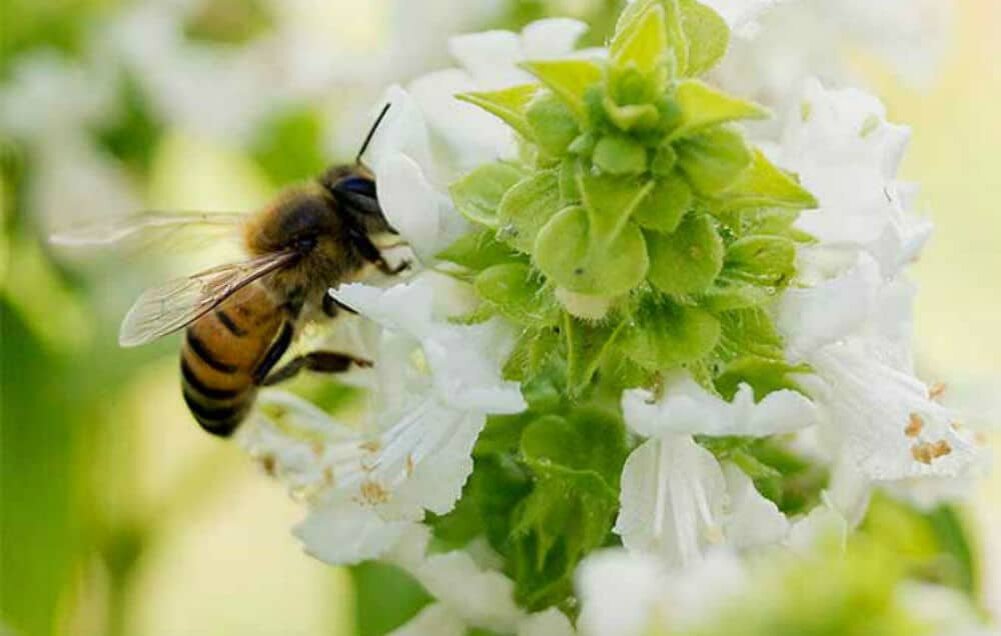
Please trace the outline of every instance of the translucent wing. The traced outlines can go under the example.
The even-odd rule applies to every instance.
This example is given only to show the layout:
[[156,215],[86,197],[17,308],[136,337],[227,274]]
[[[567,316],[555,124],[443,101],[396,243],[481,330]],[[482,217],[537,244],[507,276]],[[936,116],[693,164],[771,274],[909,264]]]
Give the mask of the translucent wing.
[[267,255],[241,262],[213,268],[188,277],[177,279],[143,293],[130,310],[123,321],[119,336],[119,344],[126,347],[142,345],[184,327],[213,309],[233,293],[250,283],[266,275],[289,265],[299,256],[296,252],[286,251]]
[[132,216],[112,218],[53,234],[50,238],[50,242],[55,245],[73,247],[107,247],[125,245],[137,247],[155,242],[163,242],[184,230],[193,229],[200,233],[213,234],[212,230],[228,230],[236,227],[247,218],[246,214],[225,212],[181,211],[172,212],[160,211],[152,211]]

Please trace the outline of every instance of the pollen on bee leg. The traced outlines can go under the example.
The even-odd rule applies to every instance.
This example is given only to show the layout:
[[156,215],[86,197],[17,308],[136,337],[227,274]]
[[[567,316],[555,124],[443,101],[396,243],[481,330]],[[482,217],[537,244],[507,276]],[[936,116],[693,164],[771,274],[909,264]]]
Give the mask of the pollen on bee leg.
[[946,384],[942,382],[936,382],[929,387],[929,399],[933,400],[937,400],[941,398],[944,394],[947,388]]
[[920,415],[916,413],[911,413],[907,424],[904,430],[906,436],[913,438],[918,436],[924,428],[924,422]]

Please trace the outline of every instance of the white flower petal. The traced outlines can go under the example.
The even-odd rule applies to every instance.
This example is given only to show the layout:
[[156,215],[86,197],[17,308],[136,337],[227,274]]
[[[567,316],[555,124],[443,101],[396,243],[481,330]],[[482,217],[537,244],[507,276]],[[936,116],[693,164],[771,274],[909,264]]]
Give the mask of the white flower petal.
[[840,340],[853,333],[858,333],[873,313],[878,291],[882,283],[876,262],[870,257],[862,255],[854,267],[842,275],[811,287],[788,289],[778,301],[776,325],[784,337],[792,355],[797,358],[823,345]]
[[886,363],[862,340],[829,345],[810,355],[808,361],[825,386],[813,396],[830,411],[827,425],[842,440],[843,450],[868,477],[878,480],[898,479],[923,475],[955,475],[963,471],[975,457],[974,449],[967,435],[952,427],[953,416],[947,409],[929,399],[927,387],[913,376]]
[[338,565],[352,564],[382,556],[399,541],[412,522],[408,521],[386,522],[373,508],[352,502],[341,502],[337,505],[321,506],[313,509],[304,520],[293,529],[293,533],[303,544],[306,552],[327,563]]
[[382,159],[377,177],[377,195],[385,217],[394,228],[423,262],[433,262],[434,256],[453,242],[460,234],[464,224],[446,196],[432,187],[418,163],[404,153],[397,153]]
[[741,384],[731,403],[707,392],[686,371],[672,373],[664,379],[663,396],[654,403],[652,393],[645,390],[632,390],[624,392],[622,402],[624,417],[631,429],[645,437],[666,433],[682,433],[716,435],[742,435],[761,436],[798,430],[815,424],[819,420],[813,403],[801,394],[790,390],[774,391],[755,404],[752,388],[745,384]]
[[467,627],[464,621],[454,612],[446,606],[440,603],[434,603],[424,608],[413,618],[404,625],[391,632],[388,636],[465,636],[467,632]]
[[536,21],[529,24],[522,30],[521,37],[522,55],[525,60],[540,60],[556,58],[570,54],[574,49],[577,42],[588,29],[588,25],[582,21],[566,18],[550,18]]
[[451,37],[448,43],[449,52],[456,61],[469,72],[475,82],[483,88],[495,89],[531,81],[531,76],[517,68],[516,64],[524,60],[520,37],[513,32],[500,30],[482,32]]
[[686,566],[700,559],[707,546],[723,542],[723,516],[726,504],[726,482],[720,466],[712,454],[694,442],[690,436],[665,434],[658,438],[649,440],[634,450],[625,463],[621,481],[621,508],[613,530],[622,537],[624,545],[631,550],[655,554],[672,566]]
[[728,544],[740,549],[777,544],[785,538],[789,531],[789,521],[774,503],[760,494],[749,477],[740,468],[728,462],[723,464],[723,470],[730,498],[730,506],[729,515],[725,525],[725,536]]
[[544,611],[533,614],[522,620],[517,629],[516,636],[574,636],[575,632],[568,618],[555,607]]
[[632,554],[622,550],[608,549],[593,553],[579,565],[575,577],[576,590],[581,603],[581,612],[577,624],[582,636],[641,636],[647,633],[661,584],[662,574],[656,561],[639,554]]

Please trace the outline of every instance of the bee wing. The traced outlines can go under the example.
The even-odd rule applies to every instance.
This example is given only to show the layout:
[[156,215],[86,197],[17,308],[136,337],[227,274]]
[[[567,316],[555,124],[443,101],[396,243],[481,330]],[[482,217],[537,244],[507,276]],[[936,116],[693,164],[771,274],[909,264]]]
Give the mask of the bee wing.
[[182,328],[210,311],[239,289],[264,276],[287,266],[297,258],[297,252],[285,251],[262,256],[238,263],[220,266],[186,277],[173,280],[161,286],[147,290],[140,296],[124,318],[119,335],[119,344],[124,347],[139,346]]
[[236,227],[247,218],[246,214],[226,212],[181,211],[150,211],[138,215],[105,219],[94,223],[56,233],[50,236],[50,243],[55,245],[80,248],[95,247],[99,248],[126,245],[137,247],[146,246],[155,242],[162,243],[181,232],[191,229],[207,237],[213,235],[213,231],[228,230]]

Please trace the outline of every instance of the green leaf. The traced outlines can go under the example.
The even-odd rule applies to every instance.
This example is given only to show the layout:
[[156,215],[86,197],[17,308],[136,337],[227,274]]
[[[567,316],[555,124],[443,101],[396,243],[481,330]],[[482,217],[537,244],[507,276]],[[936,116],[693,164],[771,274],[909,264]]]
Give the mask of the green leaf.
[[535,84],[524,84],[496,91],[484,92],[473,92],[455,95],[457,99],[473,104],[500,118],[526,139],[532,139],[532,130],[526,118],[526,112],[529,105],[539,90],[539,86]]
[[576,293],[607,296],[613,296],[628,292],[644,279],[649,265],[644,238],[638,226],[629,222],[609,242],[604,235],[592,231],[587,210],[577,205],[563,210],[547,223],[539,233],[533,252],[536,265],[558,285]]
[[545,85],[552,90],[555,95],[563,101],[577,119],[582,123],[586,121],[586,107],[584,101],[585,91],[591,86],[601,82],[603,75],[603,68],[594,61],[581,59],[564,59],[562,60],[532,61],[522,63],[522,67],[537,78]]
[[762,305],[774,299],[794,276],[796,248],[792,240],[778,236],[749,236],[738,240],[731,244],[727,250],[723,268],[713,287],[706,294],[706,303],[715,310],[722,311]]
[[[543,381],[542,376],[550,364],[554,364],[558,352],[562,351],[561,346],[563,338],[558,328],[527,329],[520,335],[503,369],[504,379],[521,381],[523,394],[531,409],[546,411],[547,407],[557,403],[561,397],[563,383],[556,383],[551,372],[546,376],[547,380]],[[547,406],[538,405],[539,400],[547,401]]]
[[640,366],[653,371],[670,369],[703,358],[715,347],[720,336],[720,323],[712,314],[698,307],[677,304],[666,297],[648,294],[640,302],[634,313],[632,326],[622,334],[621,345],[626,354]]
[[531,253],[540,230],[556,215],[560,208],[560,194],[557,170],[543,170],[523,178],[506,192],[500,202],[497,213],[498,229],[497,237],[523,253]]
[[603,171],[613,175],[624,175],[639,174],[647,170],[647,158],[646,149],[639,143],[624,135],[605,135],[598,141],[593,154],[593,163]]
[[663,7],[653,4],[623,31],[616,35],[610,44],[609,51],[612,63],[624,67],[633,65],[643,74],[651,74],[663,68],[669,50],[668,46],[665,11]]
[[620,418],[594,408],[578,408],[565,417],[551,415],[537,419],[524,430],[521,446],[522,456],[536,479],[532,492],[515,510],[511,539],[516,600],[532,612],[562,602],[572,594],[572,578],[580,559],[607,540],[618,504],[617,481],[628,450],[625,428]]
[[464,216],[474,222],[496,229],[500,224],[497,218],[499,206],[505,193],[523,177],[523,172],[509,163],[501,162],[483,164],[448,187],[457,210]]
[[730,96],[707,85],[699,80],[690,79],[680,82],[676,90],[675,99],[682,110],[682,118],[670,136],[675,139],[687,136],[711,126],[736,120],[768,118],[769,114],[767,110],[753,103]]
[[650,231],[645,234],[650,261],[648,278],[652,284],[664,293],[675,295],[697,294],[709,287],[720,272],[723,266],[725,248],[711,218],[704,214],[689,214],[672,235]]
[[571,394],[579,394],[589,383],[615,340],[625,325],[625,321],[592,323],[576,319],[565,313],[564,322],[564,331],[567,344],[567,380]]
[[726,52],[729,44],[730,33],[728,25],[714,10],[694,0],[678,0],[683,19],[684,33],[689,44],[687,62],[684,66],[679,65],[680,71],[692,77],[701,75],[716,65]]
[[758,307],[720,313],[721,335],[718,345],[709,357],[715,389],[726,399],[732,399],[740,383],[746,383],[753,389],[756,399],[760,401],[770,392],[783,389],[801,390],[791,375],[810,371],[805,365],[791,365],[785,358],[783,342],[770,316],[764,309]]
[[526,427],[521,438],[521,455],[536,475],[549,476],[576,475],[589,472],[600,478],[609,488],[608,495],[618,498],[617,489],[622,468],[629,450],[628,437],[622,420],[617,416],[594,407],[577,407],[567,417],[547,416],[536,420]]
[[564,208],[573,204],[579,204],[581,200],[580,192],[578,187],[577,176],[579,170],[581,170],[577,160],[568,156],[561,162],[559,176],[559,194],[560,208]]
[[685,180],[677,175],[673,178],[664,178],[656,180],[653,188],[648,195],[638,206],[633,214],[633,220],[643,228],[666,233],[674,232],[678,227],[686,213],[692,208],[694,201],[694,196],[689,186]]
[[491,267],[483,271],[476,279],[474,287],[480,298],[492,304],[496,312],[504,316],[516,324],[523,326],[539,327],[556,324],[560,316],[559,306],[550,290],[546,289],[540,276],[534,273],[528,265],[520,264],[504,264]]
[[382,636],[398,628],[416,615],[421,609],[432,601],[431,597],[418,582],[400,568],[390,564],[370,561],[349,568],[354,586],[355,620],[357,627],[357,633],[361,636]]
[[565,154],[569,145],[573,142],[580,132],[576,120],[564,103],[551,93],[542,91],[530,104],[526,113],[526,119],[533,133],[532,137],[545,152],[554,157]]
[[816,208],[818,203],[814,196],[800,185],[795,177],[780,169],[769,161],[760,150],[754,150],[751,166],[729,185],[722,194],[722,199],[728,207],[758,207],[767,206],[806,209]]
[[753,356],[746,356],[737,359],[727,365],[722,374],[715,380],[715,387],[724,398],[729,400],[733,398],[740,384],[745,383],[752,388],[756,401],[760,401],[770,393],[781,390],[801,391],[799,385],[791,378],[791,374],[806,372],[809,368],[789,364],[786,360]]
[[725,127],[718,127],[678,142],[675,147],[679,155],[679,166],[692,185],[699,193],[709,196],[719,195],[736,183],[744,171],[751,165],[753,156],[740,133]]
[[520,256],[508,246],[497,241],[493,230],[486,229],[479,232],[465,234],[437,255],[438,259],[456,264],[474,271],[481,271],[493,265],[519,261],[524,262],[524,257]]

